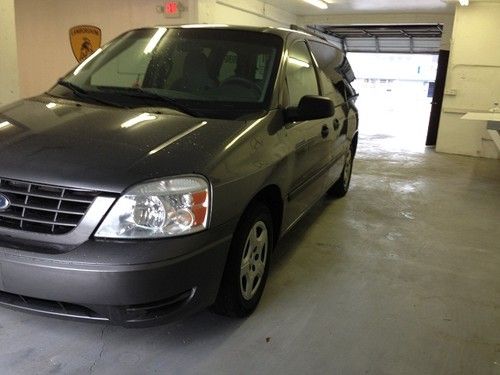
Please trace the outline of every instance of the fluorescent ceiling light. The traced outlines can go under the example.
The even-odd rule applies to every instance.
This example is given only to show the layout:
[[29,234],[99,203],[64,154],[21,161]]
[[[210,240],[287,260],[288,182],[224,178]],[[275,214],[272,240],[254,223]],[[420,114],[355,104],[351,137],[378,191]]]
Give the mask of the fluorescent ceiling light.
[[461,6],[468,6],[469,4],[469,0],[459,0]]
[[155,48],[159,42],[160,40],[167,31],[167,28],[163,27],[160,27],[151,39],[144,50],[144,54],[148,54],[152,52]]
[[4,122],[0,122],[0,130],[11,126],[13,125],[11,123],[7,121],[2,121]]
[[193,132],[198,129],[204,126],[209,122],[205,121],[204,121],[199,124],[176,136],[170,139],[164,143],[152,150],[148,153],[149,156],[153,155],[162,150],[168,146],[176,142],[182,138]]
[[261,118],[257,120],[245,130],[241,133],[228,144],[225,148],[225,150],[227,150],[231,148],[234,144],[246,134],[250,131],[261,122],[265,119],[263,118]]
[[291,57],[289,57],[288,60],[289,63],[293,64],[302,68],[309,68],[310,66],[310,64],[304,61]]
[[73,73],[74,76],[78,75],[83,68],[98,55],[102,52],[102,48],[100,48],[97,50],[90,56],[86,59],[77,67]]
[[306,2],[321,9],[328,9],[328,6],[324,1],[320,0],[303,0]]
[[157,119],[157,116],[147,113],[143,113],[139,115],[128,120],[121,124],[121,128],[125,128],[124,129],[132,127],[145,122],[150,121]]

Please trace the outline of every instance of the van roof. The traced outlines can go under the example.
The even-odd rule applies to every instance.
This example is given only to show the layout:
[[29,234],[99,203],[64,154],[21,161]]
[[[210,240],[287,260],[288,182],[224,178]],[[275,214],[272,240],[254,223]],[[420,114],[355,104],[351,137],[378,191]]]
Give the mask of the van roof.
[[[182,28],[212,29],[222,29],[243,30],[275,34],[284,37],[292,33],[305,35],[310,38],[316,38],[317,40],[321,40],[331,45],[327,39],[302,30],[295,29],[283,27],[270,27],[244,26],[240,25],[218,24],[205,24],[192,24],[170,25],[158,25],[155,27]],[[337,47],[333,45],[331,46],[337,48]]]

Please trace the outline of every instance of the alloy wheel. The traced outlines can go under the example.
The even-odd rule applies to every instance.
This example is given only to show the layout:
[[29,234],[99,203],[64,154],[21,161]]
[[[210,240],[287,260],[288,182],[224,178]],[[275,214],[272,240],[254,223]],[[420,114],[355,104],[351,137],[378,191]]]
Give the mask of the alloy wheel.
[[352,152],[350,148],[346,156],[346,159],[344,167],[344,176],[343,174],[344,189],[347,190],[349,186],[351,176],[352,164]]
[[248,301],[254,297],[258,290],[263,278],[265,271],[268,253],[269,241],[268,231],[264,222],[258,221],[252,227],[246,239],[241,261],[240,280],[240,288],[243,298]]

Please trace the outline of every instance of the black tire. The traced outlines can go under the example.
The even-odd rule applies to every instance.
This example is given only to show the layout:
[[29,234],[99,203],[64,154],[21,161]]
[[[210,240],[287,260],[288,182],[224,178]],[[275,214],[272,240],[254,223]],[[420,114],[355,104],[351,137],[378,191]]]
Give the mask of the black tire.
[[349,189],[351,178],[352,172],[352,168],[355,149],[352,144],[348,151],[346,156],[344,166],[341,175],[331,188],[327,191],[327,195],[334,198],[339,198],[344,197],[347,193]]
[[[255,202],[249,207],[242,217],[234,234],[223,276],[216,301],[210,309],[218,314],[233,317],[248,317],[256,308],[262,295],[267,279],[273,245],[273,225],[272,216],[269,208],[260,202]],[[267,242],[259,253],[258,246],[253,249],[253,245],[259,243],[259,238],[263,241],[265,237]],[[252,234],[256,236],[254,241]],[[243,263],[247,263],[246,268]],[[264,262],[263,266],[260,261]]]

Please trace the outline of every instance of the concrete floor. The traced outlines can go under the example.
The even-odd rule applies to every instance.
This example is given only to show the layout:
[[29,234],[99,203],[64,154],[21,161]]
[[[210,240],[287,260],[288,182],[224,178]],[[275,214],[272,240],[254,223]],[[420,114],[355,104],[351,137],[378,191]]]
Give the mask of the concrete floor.
[[374,134],[361,137],[350,194],[342,200],[320,202],[292,233],[281,242],[261,304],[255,314],[247,320],[231,320],[204,312],[180,322],[157,328],[134,330],[108,326],[58,320],[0,309],[0,374],[189,374],[500,374],[500,243],[498,230],[500,222],[500,161],[437,154],[431,151],[400,147],[390,135]]

